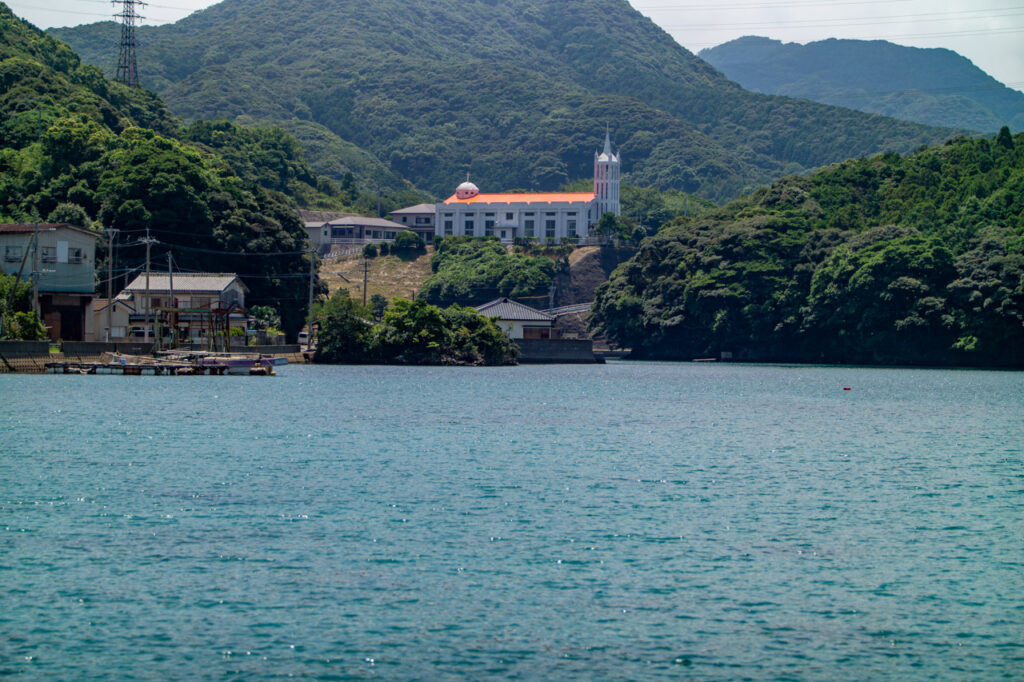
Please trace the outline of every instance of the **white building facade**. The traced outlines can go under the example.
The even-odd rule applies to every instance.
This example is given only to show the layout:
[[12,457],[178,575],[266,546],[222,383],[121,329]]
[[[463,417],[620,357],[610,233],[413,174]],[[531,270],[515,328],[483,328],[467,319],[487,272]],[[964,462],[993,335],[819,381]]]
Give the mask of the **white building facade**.
[[481,193],[478,187],[468,180],[457,187],[455,194],[435,206],[435,234],[439,236],[459,236],[496,237],[506,244],[518,238],[532,238],[544,243],[566,240],[575,241],[587,238],[604,213],[621,214],[619,199],[620,157],[612,152],[610,137],[606,132],[603,152],[595,153],[594,192],[502,193]]

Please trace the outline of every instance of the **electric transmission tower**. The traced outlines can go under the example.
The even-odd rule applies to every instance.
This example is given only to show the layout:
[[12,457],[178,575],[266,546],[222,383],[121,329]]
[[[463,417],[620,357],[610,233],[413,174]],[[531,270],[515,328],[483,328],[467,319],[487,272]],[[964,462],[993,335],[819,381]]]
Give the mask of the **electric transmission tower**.
[[136,45],[135,30],[137,21],[143,18],[137,11],[137,7],[143,7],[147,4],[141,0],[112,0],[113,4],[119,8],[115,15],[121,22],[122,26],[119,57],[116,76],[116,80],[132,88],[139,87],[138,70],[136,56]]

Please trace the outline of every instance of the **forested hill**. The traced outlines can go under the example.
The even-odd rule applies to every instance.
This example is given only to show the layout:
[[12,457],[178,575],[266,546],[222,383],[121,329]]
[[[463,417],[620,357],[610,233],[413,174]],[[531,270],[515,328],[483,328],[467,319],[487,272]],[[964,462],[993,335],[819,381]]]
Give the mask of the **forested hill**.
[[151,252],[161,266],[170,251],[177,269],[187,271],[224,271],[240,273],[250,290],[247,304],[275,307],[286,330],[294,334],[303,323],[308,292],[308,241],[295,204],[342,208],[350,198],[340,188],[318,179],[305,162],[296,140],[280,129],[242,128],[227,121],[181,124],[152,93],[108,81],[96,66],[83,65],[72,49],[14,16],[4,4],[0,6],[0,222],[67,222],[100,232],[98,276],[107,277],[105,229],[118,229],[118,287],[142,265],[145,249],[139,239],[148,233],[159,242]]
[[700,52],[701,57],[744,87],[759,92],[803,98],[925,124],[994,132],[1004,125],[1015,131],[1024,130],[1024,93],[1004,86],[958,53],[945,49],[926,49],[902,46],[881,40],[871,41],[829,39],[804,45],[749,35]]
[[[320,144],[307,146],[314,169],[327,173],[355,172],[342,152],[356,145],[381,161],[390,171],[439,196],[447,195],[468,169],[482,188],[550,188],[592,174],[593,151],[600,145],[607,122],[626,160],[627,181],[636,185],[678,189],[716,199],[731,197],[783,174],[887,150],[902,152],[949,138],[950,132],[808,102],[747,92],[694,56],[623,0],[378,0],[362,3],[343,0],[226,0],[174,24],[139,29],[141,82],[161,94],[172,110],[183,116],[275,122],[287,128],[305,142],[315,136]],[[110,74],[114,70],[117,25],[110,22],[51,31]]]
[[995,139],[961,139],[905,157],[889,154],[839,164],[807,177],[790,177],[700,217],[679,220],[643,243],[635,258],[620,267],[598,292],[591,320],[596,329],[642,358],[689,359],[732,353],[734,359],[850,363],[986,365],[1024,367],[1024,133],[1013,138],[1005,127]]

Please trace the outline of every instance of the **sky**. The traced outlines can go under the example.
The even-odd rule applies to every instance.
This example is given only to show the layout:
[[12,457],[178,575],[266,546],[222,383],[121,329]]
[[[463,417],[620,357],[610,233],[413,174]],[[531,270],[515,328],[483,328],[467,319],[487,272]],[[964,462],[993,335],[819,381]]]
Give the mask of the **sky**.
[[[804,43],[828,38],[883,39],[899,44],[921,47],[943,47],[956,51],[1001,82],[1017,90],[1024,90],[1024,0],[632,0],[631,4],[673,36],[682,45],[694,53],[745,35],[760,35],[788,42]],[[15,13],[42,28],[90,23],[112,17],[115,9],[109,0],[5,0]],[[216,0],[160,0],[148,4],[142,11],[145,25],[173,22],[198,9],[214,4]]]

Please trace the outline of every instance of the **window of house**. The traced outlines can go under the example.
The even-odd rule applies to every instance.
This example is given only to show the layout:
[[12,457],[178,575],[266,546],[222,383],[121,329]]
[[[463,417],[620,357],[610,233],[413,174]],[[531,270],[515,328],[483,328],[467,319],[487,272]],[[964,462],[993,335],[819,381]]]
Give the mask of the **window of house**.
[[567,222],[567,233],[569,237],[573,238],[577,237],[576,223],[576,219],[569,219]]
[[444,220],[444,235],[453,235],[453,220]]
[[486,217],[494,217],[495,214],[492,212],[487,212],[483,215]]
[[42,247],[41,252],[41,259],[43,263],[55,263],[57,258],[56,249],[53,247]]
[[527,212],[523,215],[531,217],[535,215],[535,212]]
[[464,224],[464,236],[472,236],[474,233],[474,220],[466,220]]
[[535,221],[532,219],[526,219],[524,222],[524,232],[526,237],[535,237]]
[[494,230],[495,222],[492,218],[492,220],[485,220],[485,236],[494,236]]
[[510,221],[514,219],[514,213],[510,212],[506,212],[505,215],[505,219]]
[[68,262],[74,264],[82,263],[83,259],[82,248],[70,248],[68,255]]
[[22,260],[24,246],[9,246],[11,245],[5,247],[5,261],[12,262],[16,262]]
[[555,236],[556,224],[556,220],[552,219],[547,219],[545,222],[545,236],[549,239],[553,239]]

